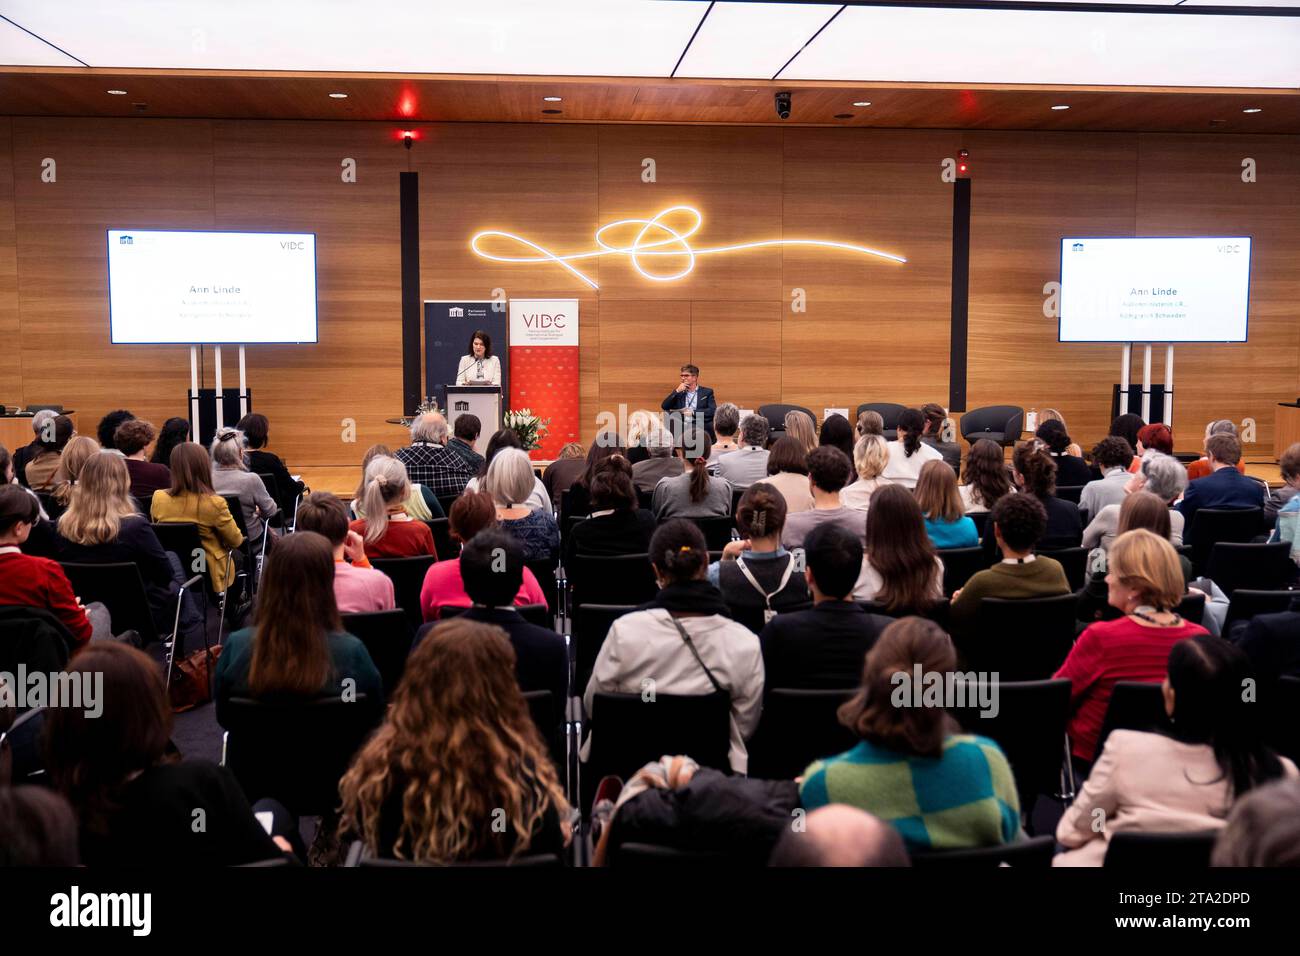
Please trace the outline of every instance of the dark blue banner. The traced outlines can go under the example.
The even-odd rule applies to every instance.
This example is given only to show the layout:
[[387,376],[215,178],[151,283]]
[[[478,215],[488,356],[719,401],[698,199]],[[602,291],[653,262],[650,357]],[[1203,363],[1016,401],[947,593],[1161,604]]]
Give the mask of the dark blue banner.
[[502,371],[502,396],[509,396],[509,371],[507,333],[508,312],[505,301],[443,301],[425,300],[424,305],[425,395],[436,399],[440,408],[446,410],[446,386],[455,383],[460,358],[470,353],[470,344],[475,331],[485,331],[491,339],[491,354],[499,357]]

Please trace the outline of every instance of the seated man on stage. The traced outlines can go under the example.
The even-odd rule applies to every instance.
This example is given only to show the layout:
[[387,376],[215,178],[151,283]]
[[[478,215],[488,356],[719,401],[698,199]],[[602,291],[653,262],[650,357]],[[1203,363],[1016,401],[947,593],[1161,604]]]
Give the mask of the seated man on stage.
[[[702,424],[712,440],[714,436],[713,421],[717,406],[712,388],[698,386],[699,368],[692,364],[684,364],[680,370],[680,381],[675,390],[669,394],[661,404],[663,410],[670,413],[670,418],[674,417],[684,420],[683,423]],[[683,434],[684,429],[670,425],[670,429],[677,435]]]

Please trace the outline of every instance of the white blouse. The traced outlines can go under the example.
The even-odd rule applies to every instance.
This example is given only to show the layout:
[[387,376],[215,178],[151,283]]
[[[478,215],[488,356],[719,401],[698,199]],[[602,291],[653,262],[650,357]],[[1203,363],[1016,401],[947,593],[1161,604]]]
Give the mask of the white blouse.
[[460,359],[456,381],[456,385],[501,385],[501,369],[499,357],[493,356],[480,360],[470,355],[465,355]]
[[914,490],[922,468],[928,462],[934,460],[943,460],[941,453],[923,441],[911,456],[907,456],[901,439],[886,443],[889,459],[881,477],[890,482],[902,485],[910,490]]

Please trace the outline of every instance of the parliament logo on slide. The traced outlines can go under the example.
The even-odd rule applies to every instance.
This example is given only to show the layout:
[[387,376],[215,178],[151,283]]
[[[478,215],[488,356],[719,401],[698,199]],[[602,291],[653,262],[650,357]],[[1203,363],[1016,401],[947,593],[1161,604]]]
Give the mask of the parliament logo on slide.
[[458,307],[452,307],[447,310],[447,314],[449,318],[464,318],[465,314],[464,308]]
[[133,245],[133,237],[129,235],[123,235],[119,237],[119,245]]
[[1072,252],[1080,252],[1084,251],[1084,244],[1081,242],[1075,242],[1072,246]]

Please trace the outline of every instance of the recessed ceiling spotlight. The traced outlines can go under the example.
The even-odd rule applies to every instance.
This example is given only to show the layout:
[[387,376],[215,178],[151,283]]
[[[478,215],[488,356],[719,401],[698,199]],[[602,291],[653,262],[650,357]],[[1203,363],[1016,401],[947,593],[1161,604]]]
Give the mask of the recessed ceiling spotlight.
[[558,96],[546,96],[542,98],[546,102],[562,102],[562,97]]
[[106,91],[108,94],[113,95],[121,96],[122,95],[127,95],[127,91],[118,89],[111,89]]
[[1071,107],[1068,105],[1061,104],[1059,105],[1053,105],[1051,108],[1052,111],[1062,111],[1069,110]]
[[852,105],[859,108],[869,107],[873,104],[869,101],[854,101]]
[[346,99],[349,95],[345,92],[332,92],[327,95],[331,98],[338,99]]
[[1241,111],[1244,113],[1251,114],[1263,112],[1261,108],[1245,108]]

